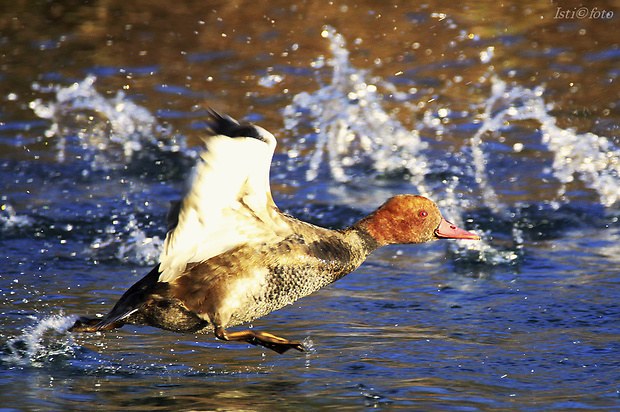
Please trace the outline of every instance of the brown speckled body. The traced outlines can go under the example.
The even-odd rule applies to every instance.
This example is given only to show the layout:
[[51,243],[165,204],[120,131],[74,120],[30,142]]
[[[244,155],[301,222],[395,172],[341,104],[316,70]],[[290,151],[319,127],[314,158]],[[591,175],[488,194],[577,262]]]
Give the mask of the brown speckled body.
[[142,280],[152,292],[145,294],[141,308],[123,321],[132,324],[144,324],[178,332],[205,333],[213,331],[215,326],[229,327],[252,321],[289,304],[339,279],[357,268],[379,244],[363,230],[356,226],[342,231],[331,231],[288,217],[297,233],[276,244],[251,243],[227,252],[204,262],[188,265],[186,272],[170,284],[163,284],[150,274]]

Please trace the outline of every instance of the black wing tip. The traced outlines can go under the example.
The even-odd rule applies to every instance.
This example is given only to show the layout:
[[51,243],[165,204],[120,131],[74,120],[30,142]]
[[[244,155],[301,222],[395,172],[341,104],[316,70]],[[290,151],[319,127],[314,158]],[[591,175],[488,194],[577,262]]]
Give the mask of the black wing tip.
[[221,114],[212,109],[208,110],[210,118],[208,124],[210,131],[215,135],[222,135],[234,138],[235,137],[249,137],[264,141],[265,139],[255,125],[248,123],[241,123],[229,116]]

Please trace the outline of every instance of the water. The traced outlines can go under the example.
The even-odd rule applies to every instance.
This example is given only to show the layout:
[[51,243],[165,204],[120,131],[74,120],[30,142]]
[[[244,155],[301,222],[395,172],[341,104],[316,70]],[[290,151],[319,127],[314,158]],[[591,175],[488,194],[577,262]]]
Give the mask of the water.
[[[20,33],[7,25],[0,49],[9,58],[0,71],[0,183],[0,394],[8,410],[103,410],[294,409],[517,410],[616,409],[620,408],[618,275],[620,266],[620,154],[615,19],[554,19],[555,7],[529,3],[506,3],[504,11],[491,11],[474,4],[444,8],[433,2],[415,8],[398,3],[379,6],[325,3],[320,14],[306,4],[272,3],[230,10],[202,3],[163,12],[144,6],[143,21],[123,12],[109,21],[85,5],[79,15],[59,5],[35,12],[12,8],[4,21],[30,21]],[[329,287],[253,323],[252,327],[304,342],[309,351],[280,355],[247,345],[220,342],[209,336],[180,335],[145,327],[127,327],[106,334],[86,335],[65,332],[77,315],[103,313],[155,263],[163,240],[168,202],[178,197],[196,156],[208,106],[257,122],[277,134],[279,144],[272,168],[272,186],[277,204],[297,217],[333,228],[351,224],[395,193],[420,193],[435,199],[448,219],[483,236],[480,242],[441,241],[423,245],[386,247],[374,253],[360,269]],[[252,17],[257,25],[241,24]]]

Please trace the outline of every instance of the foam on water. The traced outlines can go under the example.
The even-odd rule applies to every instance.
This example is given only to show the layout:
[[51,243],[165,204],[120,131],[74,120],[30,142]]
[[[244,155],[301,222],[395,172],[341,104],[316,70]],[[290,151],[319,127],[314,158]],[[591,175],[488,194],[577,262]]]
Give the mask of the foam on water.
[[146,109],[129,100],[123,91],[118,91],[114,97],[104,97],[95,90],[96,76],[89,75],[84,80],[65,87],[56,85],[46,89],[36,84],[32,87],[38,91],[55,93],[55,100],[47,102],[37,99],[30,103],[30,107],[38,117],[52,121],[52,124],[44,135],[48,138],[54,138],[57,146],[57,154],[59,161],[64,161],[70,148],[71,139],[76,138],[84,151],[86,158],[94,168],[108,169],[122,166],[130,162],[134,156],[139,155],[145,148],[154,147],[161,151],[177,152],[186,148],[184,138],[178,138],[158,123],[156,118]]

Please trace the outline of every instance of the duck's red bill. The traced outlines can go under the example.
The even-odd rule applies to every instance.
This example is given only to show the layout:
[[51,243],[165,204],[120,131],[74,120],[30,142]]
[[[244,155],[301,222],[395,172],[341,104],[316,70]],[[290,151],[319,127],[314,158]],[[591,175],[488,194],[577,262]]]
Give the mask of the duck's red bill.
[[442,218],[439,226],[435,231],[436,236],[443,238],[466,239],[478,240],[480,237],[473,233],[464,230],[456,226]]

